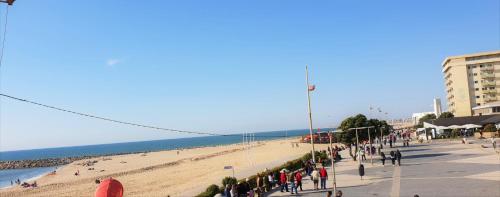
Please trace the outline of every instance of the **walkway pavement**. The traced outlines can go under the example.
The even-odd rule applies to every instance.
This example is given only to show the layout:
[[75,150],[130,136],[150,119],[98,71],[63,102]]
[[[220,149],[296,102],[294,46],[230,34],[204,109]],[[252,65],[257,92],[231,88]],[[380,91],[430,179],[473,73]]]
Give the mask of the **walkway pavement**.
[[[414,144],[410,147],[398,147],[402,153],[403,157],[401,166],[392,166],[388,161],[383,167],[378,157],[374,157],[374,165],[370,164],[369,159],[364,163],[366,176],[361,181],[358,175],[357,163],[347,157],[347,150],[342,153],[345,159],[336,164],[337,189],[342,191],[345,196],[378,196],[385,197],[412,196],[416,194],[423,196],[500,196],[500,158],[492,149],[484,149],[477,145],[471,144],[465,145],[454,142],[441,142],[436,141],[429,144]],[[321,197],[326,196],[326,190],[313,190],[313,183],[308,177],[303,182],[303,191],[299,191],[298,195],[287,193],[282,193],[277,189],[268,196],[304,196]],[[333,184],[332,180],[331,169],[328,167],[329,178],[327,185],[331,191]],[[384,151],[387,156],[391,149],[385,148]]]

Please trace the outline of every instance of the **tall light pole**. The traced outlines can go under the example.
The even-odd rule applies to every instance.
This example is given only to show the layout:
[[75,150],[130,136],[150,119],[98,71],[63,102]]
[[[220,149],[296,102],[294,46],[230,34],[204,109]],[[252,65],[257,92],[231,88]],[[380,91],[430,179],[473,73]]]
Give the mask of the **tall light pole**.
[[333,193],[336,194],[336,179],[335,166],[335,162],[334,162],[336,154],[334,155],[332,143],[333,133],[334,132],[330,131],[330,142],[331,158],[332,156],[331,161],[333,177]]
[[358,163],[361,164],[360,154],[358,154],[359,150],[358,149],[359,143],[358,132],[358,128],[351,128],[347,130],[355,130],[356,138],[356,150],[358,150],[358,152],[354,153],[357,155],[358,159]]
[[380,138],[379,142],[380,146],[380,149],[383,149],[382,141],[383,137],[383,132],[382,128],[385,128],[385,126],[383,126],[379,128],[380,130]]
[[372,127],[368,127],[368,134],[370,146],[369,152],[370,150],[369,154],[370,152],[370,158],[372,166],[373,164],[373,159],[372,148],[372,144],[370,134],[370,128]]
[[312,157],[313,163],[317,163],[315,161],[315,156],[314,139],[313,134],[312,117],[311,107],[310,96],[310,91],[311,91],[309,83],[308,74],[308,69],[307,64],[305,68],[306,72],[306,89],[308,101],[308,108],[309,124],[310,136],[311,140],[312,152]]

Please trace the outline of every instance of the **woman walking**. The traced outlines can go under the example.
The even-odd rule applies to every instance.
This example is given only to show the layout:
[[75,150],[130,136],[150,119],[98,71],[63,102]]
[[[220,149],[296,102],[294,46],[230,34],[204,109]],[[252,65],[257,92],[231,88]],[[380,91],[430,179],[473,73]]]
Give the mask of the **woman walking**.
[[395,153],[396,152],[392,151],[390,153],[392,164],[394,166],[395,166],[395,162],[396,156],[395,158]]
[[402,155],[401,154],[398,148],[396,152],[397,153],[395,153],[398,165],[399,166],[400,166],[401,160]]
[[381,156],[381,160],[383,165],[385,166],[385,163],[386,157],[384,152],[381,152],[380,154]]
[[294,194],[294,189],[295,191],[295,193],[298,194],[297,188],[295,184],[295,174],[294,172],[290,172],[288,175],[288,180],[290,184],[291,192],[291,194]]
[[319,174],[319,173],[315,167],[311,174],[314,185],[314,189],[317,190],[318,190]]

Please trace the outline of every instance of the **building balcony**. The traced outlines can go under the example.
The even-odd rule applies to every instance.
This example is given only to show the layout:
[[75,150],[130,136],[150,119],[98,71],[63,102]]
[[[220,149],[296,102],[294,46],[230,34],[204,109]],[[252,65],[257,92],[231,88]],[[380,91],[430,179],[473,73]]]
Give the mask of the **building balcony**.
[[495,86],[496,84],[496,82],[494,81],[486,81],[482,82],[482,85],[485,86]]
[[487,97],[483,99],[484,101],[488,103],[488,102],[492,102],[497,101],[497,98],[495,97]]
[[481,73],[480,76],[481,74],[481,78],[493,78],[496,76],[492,73]]
[[494,89],[492,90],[482,90],[482,93],[485,94],[495,94],[498,92]]
[[490,67],[484,67],[480,68],[480,71],[493,71],[494,69],[494,67],[492,66],[488,66]]

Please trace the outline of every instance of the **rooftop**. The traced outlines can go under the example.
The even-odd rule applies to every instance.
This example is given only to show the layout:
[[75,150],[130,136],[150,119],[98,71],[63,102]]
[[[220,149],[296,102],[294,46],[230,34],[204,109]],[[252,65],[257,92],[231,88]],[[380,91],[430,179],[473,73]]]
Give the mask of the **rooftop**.
[[487,103],[483,105],[474,107],[471,109],[474,110],[487,108],[496,107],[500,107],[500,101],[496,101],[496,102]]
[[425,121],[425,122],[438,126],[442,126],[447,127],[453,125],[460,125],[473,124],[478,125],[495,124],[500,122],[500,115],[485,115],[481,116],[470,116],[462,117],[446,118],[442,118],[434,120]]
[[496,54],[500,54],[500,50],[497,50],[495,51],[481,52],[468,54],[453,56],[446,57],[444,61],[442,63],[443,68],[447,62],[452,59],[463,58],[469,57],[482,56]]

